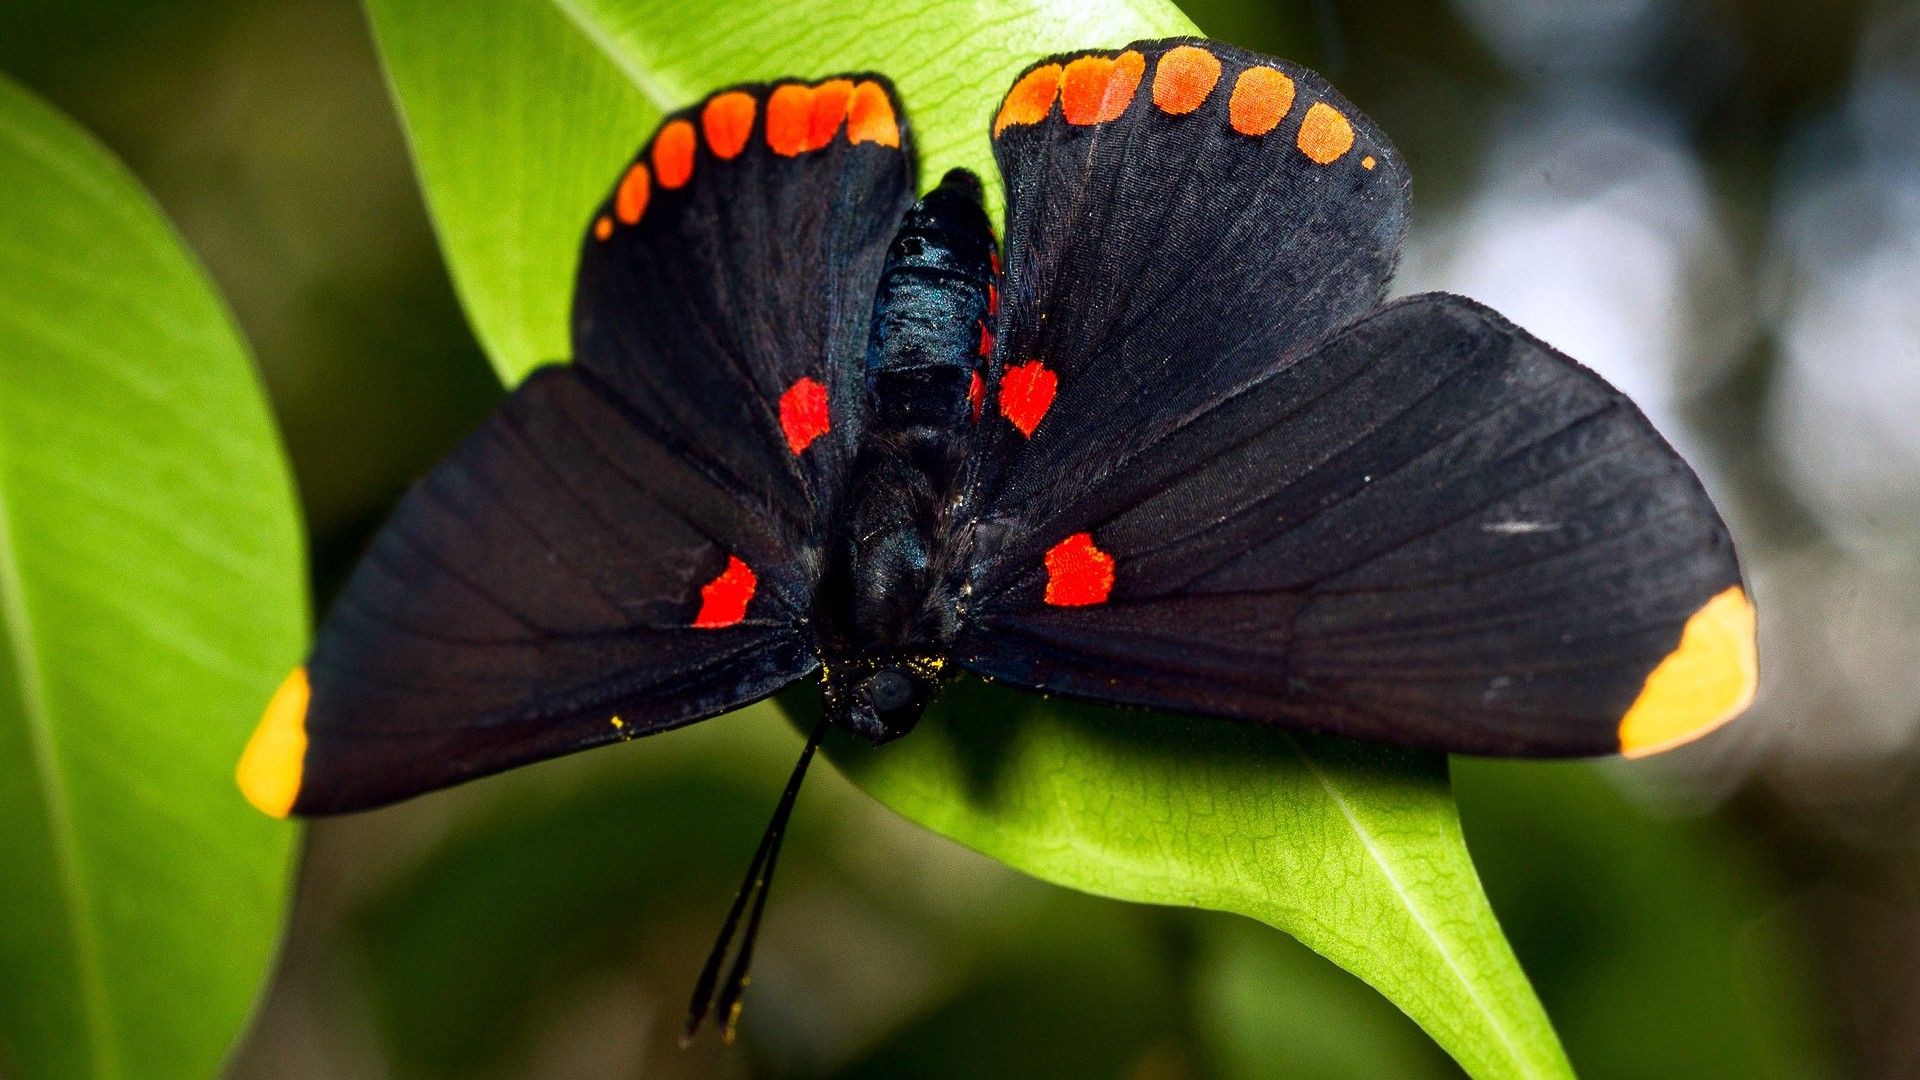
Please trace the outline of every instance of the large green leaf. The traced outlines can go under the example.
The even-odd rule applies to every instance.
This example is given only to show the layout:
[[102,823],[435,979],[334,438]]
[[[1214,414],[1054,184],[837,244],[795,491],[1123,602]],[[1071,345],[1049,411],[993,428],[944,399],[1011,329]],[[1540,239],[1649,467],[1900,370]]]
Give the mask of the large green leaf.
[[[1283,929],[1364,978],[1401,1006],[1477,1077],[1567,1075],[1560,1047],[1497,926],[1461,840],[1441,758],[1377,752],[1250,727],[1057,706],[966,684],[953,690],[915,736],[876,754],[836,745],[835,758],[867,789],[914,820],[1044,879],[1116,897],[1239,911]],[[993,106],[1016,71],[1041,53],[1193,31],[1185,16],[1159,0],[908,2],[879,7],[854,0],[712,3],[656,0],[367,0],[457,289],[497,368],[509,383],[540,362],[567,356],[566,315],[578,236],[586,213],[662,113],[728,81],[879,68],[897,80],[923,153],[923,176],[960,164],[994,178],[985,130]]]
[[969,681],[948,689],[913,736],[875,751],[846,738],[830,744],[839,762],[862,787],[911,819],[1043,879],[1106,896],[1238,912],[1278,927],[1370,983],[1415,1019],[1475,1077],[1556,1076],[1570,1073],[1553,1033],[1494,919],[1463,841],[1442,758],[1298,736],[1254,725],[1096,708],[1040,699]]
[[12,1078],[204,1078],[215,1073],[265,974],[283,915],[293,832],[248,808],[231,781],[235,761],[259,706],[300,650],[306,621],[303,558],[290,483],[253,369],[229,318],[178,239],[130,176],[79,129],[10,83],[0,79],[0,578],[0,1004],[0,1073]]

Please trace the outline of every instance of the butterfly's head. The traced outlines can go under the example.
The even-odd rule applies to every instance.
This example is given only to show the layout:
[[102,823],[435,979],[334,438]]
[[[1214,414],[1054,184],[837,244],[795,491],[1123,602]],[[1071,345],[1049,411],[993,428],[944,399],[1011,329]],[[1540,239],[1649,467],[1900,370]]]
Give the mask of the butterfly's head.
[[916,725],[939,685],[945,661],[936,657],[908,657],[893,659],[868,659],[836,662],[826,666],[822,680],[826,705],[832,723],[879,745],[904,735]]

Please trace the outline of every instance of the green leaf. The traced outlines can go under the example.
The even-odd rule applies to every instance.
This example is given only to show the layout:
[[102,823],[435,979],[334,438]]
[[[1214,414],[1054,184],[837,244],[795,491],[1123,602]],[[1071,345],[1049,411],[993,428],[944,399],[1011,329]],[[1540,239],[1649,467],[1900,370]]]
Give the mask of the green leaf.
[[284,909],[294,831],[251,810],[236,792],[231,773],[255,714],[301,648],[306,624],[303,557],[290,483],[255,375],[229,318],[190,256],[133,179],[81,130],[9,82],[0,83],[0,565],[0,972],[0,1072],[14,1079],[210,1077],[248,1014],[274,949]]
[[[911,818],[1036,876],[1084,890],[1136,900],[1238,911],[1285,930],[1382,990],[1477,1077],[1564,1076],[1571,1071],[1492,914],[1461,840],[1442,760],[1308,740],[1254,727],[1065,707],[965,684],[952,690],[915,736],[872,755],[839,745],[834,756],[869,791]],[[855,0],[713,3],[673,0],[494,0],[480,9],[446,0],[366,0],[458,291],[496,367],[507,381],[568,352],[566,312],[583,218],[665,110],[692,102],[717,84],[878,68],[897,80],[923,154],[923,176],[966,165],[994,183],[986,122],[1014,73],[1040,54],[1194,31],[1177,9],[1158,1],[899,3],[879,9]]]
[[1299,736],[1264,726],[1075,705],[963,680],[946,691],[913,735],[876,751],[848,738],[830,742],[835,760],[867,791],[915,821],[1047,881],[1122,899],[1238,912],[1275,926],[1367,981],[1405,1011],[1476,1077],[1539,1077],[1571,1074],[1552,1030],[1493,918],[1461,835],[1442,757]]

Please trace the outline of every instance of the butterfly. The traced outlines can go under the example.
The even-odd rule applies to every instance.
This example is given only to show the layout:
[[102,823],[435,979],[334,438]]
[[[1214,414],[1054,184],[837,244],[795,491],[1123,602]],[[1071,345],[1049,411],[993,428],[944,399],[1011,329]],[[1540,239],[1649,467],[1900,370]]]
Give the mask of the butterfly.
[[[1400,155],[1370,120],[1310,70],[1207,39],[1170,39],[1041,60],[1019,75],[988,125],[1007,199],[1002,248],[972,173],[952,170],[921,198],[911,132],[890,82],[875,74],[733,86],[665,119],[587,221],[572,308],[573,362],[539,369],[399,503],[322,624],[310,658],[275,694],[238,767],[243,792],[268,814],[324,815],[373,807],[541,759],[695,723],[816,679],[825,703],[699,982],[687,1034],[715,1007],[731,1031],[786,818],[822,734],[837,726],[879,745],[908,733],[943,683],[962,672],[1024,690],[1446,751],[1502,756],[1646,755],[1698,737],[1745,709],[1756,686],[1755,618],[1729,533],[1694,473],[1632,403],[1597,376],[1477,302],[1440,293],[1382,302],[1407,223],[1409,179]],[[721,961],[744,917],[744,940],[723,982]]]

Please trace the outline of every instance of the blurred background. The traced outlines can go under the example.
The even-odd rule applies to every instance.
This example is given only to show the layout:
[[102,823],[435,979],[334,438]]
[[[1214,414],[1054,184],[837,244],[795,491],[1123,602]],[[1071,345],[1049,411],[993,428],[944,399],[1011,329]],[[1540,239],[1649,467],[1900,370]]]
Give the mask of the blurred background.
[[[1627,389],[1705,476],[1739,537],[1762,615],[1763,689],[1752,717],[1684,750],[1636,766],[1455,763],[1466,834],[1499,915],[1583,1076],[1906,1077],[1920,1070],[1920,8],[1889,0],[1370,0],[1191,0],[1182,7],[1210,34],[1316,66],[1394,135],[1416,176],[1415,223],[1397,290],[1457,290],[1487,301]],[[801,802],[758,961],[741,1043],[679,1052],[672,1041],[692,978],[798,745],[777,715],[755,711],[312,829],[281,972],[230,1072],[237,1078],[521,1078],[729,1076],[1246,1078],[1458,1075],[1446,1058],[1374,992],[1271,930],[1233,917],[1126,906],[1045,887],[907,824],[822,769]],[[8,0],[0,6],[0,65],[98,133],[156,194],[234,306],[268,381],[310,521],[317,594],[324,598],[400,490],[486,412],[501,393],[450,293],[360,9],[348,0]]]

